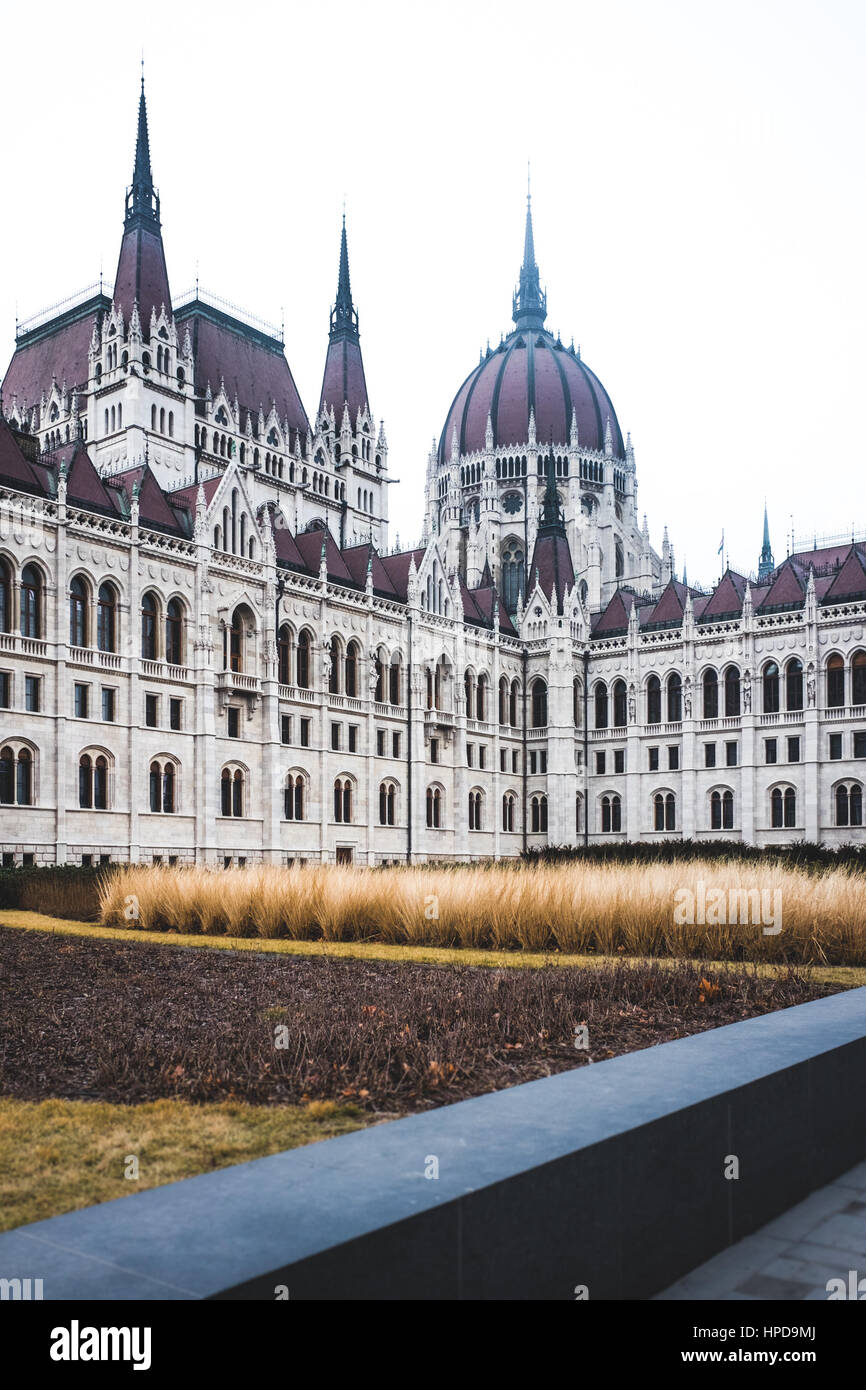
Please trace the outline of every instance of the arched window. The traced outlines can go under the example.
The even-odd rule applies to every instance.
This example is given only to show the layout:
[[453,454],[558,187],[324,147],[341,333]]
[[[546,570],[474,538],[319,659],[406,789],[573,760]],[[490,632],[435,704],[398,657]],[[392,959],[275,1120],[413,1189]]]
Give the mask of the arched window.
[[625,682],[619,678],[613,685],[613,719],[614,727],[625,727],[627,723],[627,692]]
[[357,698],[358,694],[358,677],[359,645],[353,640],[348,643],[345,660],[345,694],[350,697]]
[[488,716],[488,677],[482,672],[478,677],[476,689],[476,719],[483,722],[487,720]]
[[85,647],[87,642],[88,589],[84,581],[79,575],[72,579],[70,586],[70,632],[69,641],[71,646],[80,647]]
[[503,795],[502,804],[502,831],[509,833],[513,833],[515,826],[515,805],[516,797],[511,793],[507,793]]
[[14,804],[15,798],[15,777],[16,759],[14,750],[8,746],[4,746],[0,751],[0,804]]
[[335,694],[340,692],[340,671],[343,655],[342,643],[338,637],[333,637],[330,644],[330,663],[329,692]]
[[682,722],[682,682],[679,673],[671,673],[668,678],[666,687],[667,699],[667,716],[668,722]]
[[143,659],[156,660],[158,655],[158,604],[155,596],[152,592],[148,592],[143,595],[141,603],[141,654]]
[[40,571],[35,565],[29,564],[22,571],[20,597],[20,630],[22,636],[36,638],[40,636],[42,627],[42,584]]
[[650,675],[647,684],[647,724],[652,725],[659,724],[661,720],[661,684],[657,675]]
[[577,792],[575,807],[575,831],[578,836],[583,832],[583,795]]
[[827,691],[827,707],[842,707],[845,703],[845,674],[843,657],[835,653],[828,659],[826,669]]
[[595,687],[594,695],[595,717],[595,727],[600,730],[608,727],[608,693],[606,683],[598,682]]
[[602,833],[619,833],[621,829],[621,797],[615,794],[602,796],[601,807]]
[[235,770],[232,780],[232,813],[234,817],[241,817],[244,813],[244,780],[243,773],[239,770]]
[[297,686],[306,689],[310,688],[311,670],[311,635],[308,629],[304,629],[299,633],[297,648]]
[[286,780],[284,791],[284,819],[300,821],[305,819],[305,803],[306,779],[302,774],[294,773],[289,773]]
[[509,722],[512,727],[518,727],[518,709],[520,697],[520,686],[518,681],[514,679],[511,684],[509,708]]
[[710,828],[714,830],[728,830],[733,828],[733,792],[729,789],[713,790],[710,797]]
[[99,650],[105,652],[116,652],[116,613],[117,605],[116,592],[113,585],[106,582],[101,585],[98,591],[97,618],[97,645]]
[[287,624],[280,627],[278,635],[278,680],[281,685],[291,685],[291,631]]
[[106,757],[100,754],[95,760],[93,766],[93,808],[99,810],[107,810],[108,802],[108,766]]
[[501,676],[499,683],[499,695],[498,712],[500,725],[507,725],[508,719],[509,683],[505,676]]
[[855,652],[852,661],[852,704],[856,706],[866,705],[866,652],[862,650]]
[[791,786],[785,789],[774,788],[771,793],[770,802],[771,818],[770,823],[772,828],[793,828],[796,824],[796,792]]
[[740,693],[740,677],[739,668],[730,665],[725,672],[724,678],[725,700],[725,717],[732,717],[739,716],[741,712]]
[[788,662],[786,668],[786,706],[789,711],[798,711],[803,709],[803,669],[802,662],[796,658],[791,658]]
[[224,768],[221,774],[221,814],[225,817],[242,817],[244,813],[244,773],[239,769]]
[[483,829],[482,817],[483,803],[483,796],[481,792],[476,790],[469,793],[468,803],[469,823],[469,831],[479,831]]
[[83,754],[79,760],[78,776],[79,794],[79,808],[91,809],[93,805],[93,763],[89,754]]
[[239,605],[233,612],[228,636],[229,656],[229,669],[233,672],[240,673],[245,670],[246,644],[247,631],[252,627],[253,620],[250,610],[243,605]]
[[718,717],[719,703],[718,677],[715,670],[711,669],[705,672],[703,678],[703,718],[708,719],[714,719]]
[[393,826],[396,822],[396,788],[394,782],[387,781],[380,783],[379,794],[379,824],[385,826]]
[[537,794],[532,797],[530,803],[530,824],[532,833],[546,833],[548,828],[548,809],[547,796],[543,794]]
[[575,727],[582,727],[582,683],[578,677],[573,677],[573,722]]
[[776,662],[772,661],[766,664],[763,669],[763,713],[778,713],[780,709],[780,679],[779,668]]
[[467,718],[474,718],[474,701],[475,685],[473,676],[471,672],[467,670],[464,676],[465,710]]
[[375,701],[382,703],[384,700],[385,676],[385,659],[382,651],[377,651],[374,660],[374,670],[376,679],[375,683],[374,696]]
[[334,784],[334,821],[340,823],[352,823],[352,781],[348,778],[338,778]]
[[[176,809],[176,768],[172,760],[166,759],[164,763],[156,760],[150,764],[149,775],[149,796],[150,810],[155,813],[174,813]],[[231,814],[225,808],[226,800],[223,794],[222,815]],[[227,773],[223,773],[223,793],[225,793]],[[229,795],[228,804],[230,805],[231,799]]]
[[183,608],[180,600],[173,598],[167,603],[165,626],[165,658],[168,663],[179,667],[183,661]]
[[12,611],[11,603],[12,595],[12,584],[9,566],[4,560],[0,559],[0,632],[6,632],[10,631]]
[[437,787],[428,787],[426,793],[426,823],[428,828],[441,828],[442,822],[442,799],[441,790]]
[[518,601],[523,601],[525,586],[524,552],[517,540],[509,538],[504,544],[502,552],[502,591],[506,610],[511,614],[517,609]]
[[548,718],[547,684],[542,678],[536,678],[533,682],[531,688],[531,720],[533,728],[543,728],[547,726]]
[[397,706],[401,701],[401,663],[399,654],[393,656],[390,664],[389,679],[389,691],[390,703]]
[[835,796],[835,824],[839,827],[858,827],[862,825],[862,787],[857,783],[837,785]]

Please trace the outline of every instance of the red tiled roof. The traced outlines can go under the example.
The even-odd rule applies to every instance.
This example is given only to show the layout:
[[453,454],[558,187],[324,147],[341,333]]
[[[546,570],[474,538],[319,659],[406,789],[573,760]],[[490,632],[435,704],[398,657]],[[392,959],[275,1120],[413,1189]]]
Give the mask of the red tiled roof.
[[5,421],[0,416],[0,478],[14,486],[33,493],[44,494],[46,489],[33,466],[29,463],[13,433]]
[[140,522],[145,525],[153,525],[185,534],[185,528],[170,505],[149,465],[145,464],[112,476],[111,483],[123,490],[131,503],[135,482],[141,483],[138,497]]
[[181,342],[186,326],[190,331],[195,362],[196,387],[203,395],[209,383],[214,394],[218,391],[223,380],[230,401],[236,397],[241,407],[256,419],[260,405],[267,417],[273,402],[281,424],[286,418],[291,431],[300,432],[304,439],[310,426],[284,353],[276,348],[267,346],[262,336],[231,323],[223,316],[200,310],[181,308],[176,316]]
[[416,570],[420,568],[424,555],[424,549],[416,549],[399,553],[382,556],[382,563],[390,579],[399,600],[405,603],[408,599],[408,575],[412,560],[414,557]]
[[15,396],[20,408],[39,406],[43,392],[47,395],[50,391],[54,378],[61,386],[65,380],[68,390],[86,390],[88,379],[88,356],[95,315],[91,315],[63,324],[56,330],[23,342],[14,353],[2,384],[2,393],[5,409],[11,410]]
[[552,592],[555,596],[557,611],[562,612],[563,598],[565,591],[574,587],[574,573],[572,560],[566,536],[558,533],[546,534],[542,531],[536,541],[529,573],[529,582],[528,586],[531,591],[536,581],[536,571],[543,594],[549,598]]
[[866,562],[856,546],[852,544],[845,559],[823,597],[823,601],[829,603],[849,600],[866,594]]
[[605,609],[598,615],[593,627],[593,636],[602,636],[609,632],[616,632],[627,629],[631,611],[635,602],[635,596],[627,591],[617,590],[612,596]]
[[741,612],[745,592],[746,578],[728,568],[703,608],[700,616],[704,621]]
[[78,440],[75,445],[70,446],[70,456],[67,461],[67,497],[69,501],[78,503],[86,508],[94,506],[101,510],[123,514],[118,491],[106,486],[95,467],[83,442]]
[[757,609],[769,609],[784,605],[801,605],[805,597],[806,583],[803,575],[798,566],[786,560],[775,572],[768,587],[764,589],[760,597],[753,593],[753,606]]

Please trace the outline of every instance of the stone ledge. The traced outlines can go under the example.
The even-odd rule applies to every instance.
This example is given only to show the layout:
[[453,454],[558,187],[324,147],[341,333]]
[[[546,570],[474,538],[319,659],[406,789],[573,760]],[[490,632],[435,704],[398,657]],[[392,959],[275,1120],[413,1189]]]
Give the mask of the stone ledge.
[[[576,1285],[587,1285],[590,1299],[646,1299],[866,1157],[866,987],[380,1126],[190,1179],[0,1235],[0,1277],[42,1277],[46,1299],[266,1298],[285,1284],[292,1299],[572,1299]],[[740,1179],[726,1181],[723,1168],[729,1153],[740,1158]],[[439,1159],[439,1179],[424,1178],[430,1155]]]

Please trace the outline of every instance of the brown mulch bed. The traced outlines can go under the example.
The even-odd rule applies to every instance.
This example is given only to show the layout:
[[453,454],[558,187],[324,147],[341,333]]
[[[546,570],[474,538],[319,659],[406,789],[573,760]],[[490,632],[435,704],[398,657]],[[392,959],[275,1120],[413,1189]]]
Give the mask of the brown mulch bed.
[[[813,982],[806,971],[791,970],[768,978],[747,967],[712,969],[695,962],[535,969],[445,966],[338,959],[242,955],[0,929],[0,1092],[22,1099],[71,1098],[131,1103],[164,1097],[278,1103],[315,1099],[351,1100],[372,1110],[406,1112],[466,1098],[834,993],[837,987]],[[575,1029],[588,1027],[588,1051],[575,1048]]]

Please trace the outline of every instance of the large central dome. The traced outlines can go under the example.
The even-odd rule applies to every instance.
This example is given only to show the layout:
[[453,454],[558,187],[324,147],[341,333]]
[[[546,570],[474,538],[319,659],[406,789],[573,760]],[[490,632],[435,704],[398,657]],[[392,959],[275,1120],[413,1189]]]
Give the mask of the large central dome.
[[545,329],[546,297],[541,290],[535,257],[530,205],[528,206],[523,267],[512,310],[516,328],[495,350],[488,353],[464,381],[451,406],[439,443],[439,463],[450,462],[456,429],[457,451],[461,456],[484,450],[489,417],[496,449],[526,444],[530,434],[530,413],[534,414],[535,436],[539,445],[569,445],[573,417],[577,422],[579,447],[603,452],[609,421],[612,451],[616,457],[625,457],[624,443],[614,407],[601,382],[574,351]]

